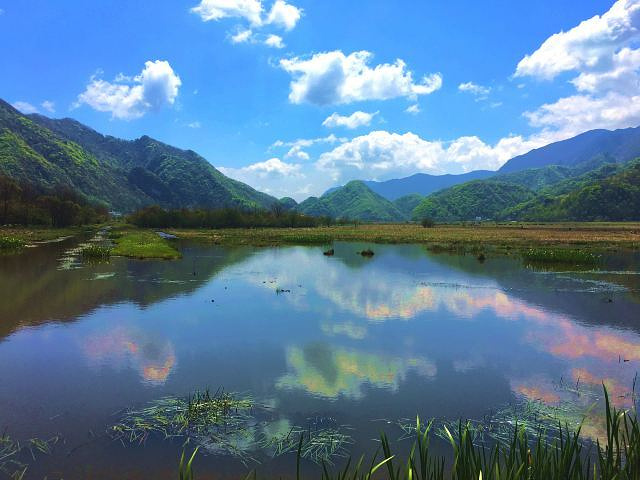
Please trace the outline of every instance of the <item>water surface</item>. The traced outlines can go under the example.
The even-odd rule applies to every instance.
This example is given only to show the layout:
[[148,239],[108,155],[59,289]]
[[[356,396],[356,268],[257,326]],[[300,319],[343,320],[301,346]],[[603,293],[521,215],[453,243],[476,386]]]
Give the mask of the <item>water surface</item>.
[[[0,427],[18,439],[61,437],[52,454],[33,461],[25,478],[174,478],[182,442],[150,437],[144,446],[117,443],[106,433],[126,408],[138,408],[166,395],[182,396],[206,387],[250,395],[266,407],[252,427],[256,436],[298,427],[309,428],[328,425],[352,437],[351,453],[375,450],[378,433],[385,429],[393,439],[403,436],[396,423],[405,418],[477,419],[527,398],[553,406],[570,402],[582,409],[601,399],[601,382],[606,384],[616,405],[629,406],[633,400],[631,388],[640,363],[640,278],[637,255],[612,255],[600,271],[526,268],[517,257],[490,257],[482,264],[473,256],[430,254],[421,246],[391,246],[337,243],[334,257],[325,257],[317,247],[258,249],[181,244],[183,259],[176,261],[140,261],[115,258],[108,264],[86,265],[65,254],[77,241],[73,240],[0,257]],[[248,469],[240,459],[214,451],[198,456],[198,473],[234,476]],[[286,475],[295,464],[290,456],[273,459],[247,440],[246,447],[260,464],[244,459],[249,468]],[[594,417],[585,423],[585,437],[598,438],[603,427]],[[356,253],[369,246],[377,253],[369,260]]]

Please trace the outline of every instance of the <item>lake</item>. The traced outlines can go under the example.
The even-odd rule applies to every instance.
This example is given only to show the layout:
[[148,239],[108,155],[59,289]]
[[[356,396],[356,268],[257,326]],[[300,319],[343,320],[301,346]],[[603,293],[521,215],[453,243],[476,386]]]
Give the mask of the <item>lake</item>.
[[[277,447],[302,432],[320,439],[331,438],[328,459],[340,464],[340,454],[374,452],[381,430],[403,449],[411,444],[401,439],[416,415],[439,422],[501,418],[524,407],[541,412],[554,412],[571,422],[586,416],[583,433],[586,440],[600,438],[604,427],[595,413],[602,404],[602,381],[618,407],[634,403],[633,381],[640,366],[640,257],[636,254],[610,254],[598,270],[530,267],[515,256],[490,256],[482,263],[474,255],[432,254],[422,246],[336,243],[334,256],[325,256],[321,247],[237,248],[181,243],[181,261],[141,261],[117,258],[103,264],[83,264],[75,255],[76,239],[29,249],[20,254],[0,256],[0,429],[18,440],[59,438],[48,453],[20,458],[29,466],[25,478],[174,479],[184,438],[150,434],[143,443],[114,434],[113,425],[122,424],[128,409],[140,410],[167,396],[183,398],[196,391],[229,392],[253,402],[240,421],[241,428],[219,442],[193,435],[186,451],[203,444],[194,464],[200,479],[216,471],[216,478],[235,477],[255,467],[261,474],[287,475],[295,470],[295,454],[275,455]],[[376,255],[366,259],[357,252],[371,247]],[[309,459],[304,468],[316,468]]]

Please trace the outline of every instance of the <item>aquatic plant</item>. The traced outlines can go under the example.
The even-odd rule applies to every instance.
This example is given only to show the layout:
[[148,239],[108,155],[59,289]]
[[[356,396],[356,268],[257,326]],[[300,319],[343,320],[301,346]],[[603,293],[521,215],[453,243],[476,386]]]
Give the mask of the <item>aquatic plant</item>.
[[0,239],[0,250],[14,250],[23,248],[25,246],[25,242],[16,237],[12,237],[2,236]]
[[16,480],[22,480],[24,477],[29,467],[26,456],[30,457],[35,462],[37,453],[49,455],[52,451],[52,447],[59,441],[58,435],[47,440],[36,438],[30,439],[26,442],[22,444],[4,432],[0,436],[0,474],[5,474],[9,478]]
[[366,249],[359,252],[361,256],[366,257],[372,257],[374,256],[374,252],[370,249]]
[[127,410],[117,424],[110,427],[109,432],[113,438],[132,443],[144,444],[151,435],[156,434],[164,438],[178,437],[192,441],[208,449],[242,457],[246,457],[244,449],[239,447],[250,433],[253,421],[252,410],[257,407],[254,401],[248,397],[240,397],[224,391],[218,391],[213,394],[206,390],[186,397],[164,397],[139,410]]
[[[393,453],[387,436],[382,433],[380,440],[382,455],[379,448],[365,465],[363,455],[355,464],[350,457],[344,467],[332,472],[324,461],[320,478],[324,480],[368,480],[380,469],[386,469],[386,477],[390,480],[483,480],[637,480],[640,476],[640,426],[635,411],[625,411],[612,408],[605,388],[605,415],[607,430],[606,441],[602,444],[598,441],[595,446],[584,443],[580,436],[580,425],[576,429],[558,424],[558,437],[548,443],[546,430],[539,429],[533,433],[517,421],[507,442],[479,443],[474,427],[468,422],[459,421],[455,429],[443,426],[444,437],[452,451],[451,462],[447,463],[446,457],[435,454],[431,448],[433,421],[423,425],[418,416],[411,430],[414,442],[409,454],[402,458]],[[303,457],[304,432],[298,440],[296,460],[296,479],[302,480],[301,461]],[[257,478],[255,470],[246,477]]]
[[308,423],[307,428],[293,426],[286,431],[275,435],[265,435],[258,446],[267,451],[274,457],[297,451],[301,458],[307,459],[319,464],[333,464],[333,458],[348,458],[347,446],[353,443],[352,437],[345,432],[351,427],[344,425],[339,425],[334,421],[322,418],[313,418]]
[[88,260],[105,260],[110,258],[111,254],[111,248],[97,245],[89,245],[81,249],[80,253],[83,259]]
[[553,248],[532,248],[523,252],[522,256],[525,261],[533,263],[556,263],[578,265],[596,265],[602,260],[600,256],[588,251],[575,249]]

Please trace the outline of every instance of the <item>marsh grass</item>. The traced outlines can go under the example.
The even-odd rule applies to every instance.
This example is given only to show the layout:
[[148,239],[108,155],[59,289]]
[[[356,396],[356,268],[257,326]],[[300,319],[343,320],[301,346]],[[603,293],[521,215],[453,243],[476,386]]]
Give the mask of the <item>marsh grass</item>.
[[[423,424],[418,417],[414,425],[406,430],[414,442],[408,455],[401,456],[394,454],[387,436],[383,433],[380,438],[380,446],[367,462],[364,455],[354,462],[349,457],[343,467],[333,470],[324,462],[319,477],[323,480],[368,480],[381,469],[385,471],[384,477],[390,480],[631,480],[640,479],[640,429],[635,410],[619,410],[611,406],[608,393],[604,388],[605,400],[606,438],[593,444],[584,442],[580,437],[581,424],[576,428],[558,423],[557,436],[549,441],[546,430],[542,429],[531,430],[516,420],[509,438],[498,442],[479,442],[475,428],[468,422],[458,421],[455,427],[444,425],[441,434],[452,453],[445,457],[434,452],[431,444],[435,431],[433,421]],[[296,480],[303,480],[302,467],[304,432],[299,437],[296,458]],[[258,478],[254,470],[246,478]]]
[[111,232],[109,237],[116,243],[111,254],[140,259],[147,259],[151,258],[158,259],[176,259],[181,257],[180,253],[169,241],[162,238],[153,231],[124,229],[126,230]]
[[272,246],[286,244],[311,244],[326,245],[338,241],[351,241],[394,244],[404,243],[432,245],[446,250],[463,249],[467,250],[471,247],[480,245],[494,249],[559,247],[587,249],[597,251],[609,248],[638,248],[640,244],[640,223],[585,223],[510,224],[494,225],[487,224],[477,225],[438,225],[433,228],[424,228],[418,224],[398,224],[342,225],[327,227],[301,228],[271,228],[198,230],[194,229],[169,229],[168,232],[185,239],[197,239],[218,244],[237,245]]
[[333,458],[348,458],[348,446],[353,443],[352,437],[346,432],[350,427],[343,425],[335,425],[314,421],[309,423],[306,429],[295,425],[286,433],[269,437],[263,437],[258,446],[271,454],[273,458],[297,451],[299,456],[320,465],[324,463],[333,465]]
[[0,250],[16,250],[24,248],[26,244],[24,241],[16,237],[0,236]]
[[250,397],[239,397],[223,391],[218,391],[213,394],[207,390],[185,397],[167,397],[154,401],[148,406],[139,410],[127,410],[120,422],[110,428],[109,432],[113,438],[124,442],[143,444],[154,434],[166,439],[176,437],[186,441],[192,441],[212,451],[236,456],[244,459],[246,455],[242,446],[251,435],[252,413],[257,406]]
[[588,251],[576,249],[554,248],[532,248],[522,252],[522,256],[525,262],[536,264],[560,264],[586,266],[597,266],[601,261],[601,256]]
[[97,245],[90,245],[83,248],[80,252],[81,255],[84,260],[94,260],[101,261],[108,260],[111,255],[111,248],[103,246]]
[[0,435],[0,473],[5,475],[12,480],[23,480],[29,467],[29,458],[32,462],[37,460],[36,454],[51,455],[53,446],[57,444],[60,439],[57,435],[47,440],[36,438],[30,439],[26,442],[22,444],[5,433]]

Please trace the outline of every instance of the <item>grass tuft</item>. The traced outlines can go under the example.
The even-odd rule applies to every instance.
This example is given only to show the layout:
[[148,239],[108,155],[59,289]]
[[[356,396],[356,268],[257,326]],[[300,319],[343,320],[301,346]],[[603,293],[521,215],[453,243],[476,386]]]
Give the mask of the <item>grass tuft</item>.
[[533,263],[553,263],[590,266],[598,264],[601,260],[601,256],[584,250],[556,248],[532,248],[523,252],[522,256],[525,261]]
[[91,245],[83,248],[80,252],[83,259],[88,260],[106,260],[110,258],[111,254],[111,248],[97,245]]

